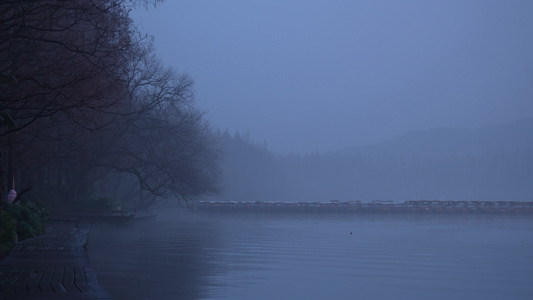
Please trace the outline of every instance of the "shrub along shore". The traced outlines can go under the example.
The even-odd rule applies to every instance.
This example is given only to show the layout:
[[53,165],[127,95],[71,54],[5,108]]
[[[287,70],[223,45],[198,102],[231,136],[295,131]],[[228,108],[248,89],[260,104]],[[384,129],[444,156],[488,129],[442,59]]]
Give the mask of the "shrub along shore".
[[12,204],[4,202],[0,210],[0,260],[4,257],[15,244],[18,241],[27,239],[36,236],[45,234],[45,229],[49,214],[47,209],[41,204],[28,201],[26,202],[19,202]]

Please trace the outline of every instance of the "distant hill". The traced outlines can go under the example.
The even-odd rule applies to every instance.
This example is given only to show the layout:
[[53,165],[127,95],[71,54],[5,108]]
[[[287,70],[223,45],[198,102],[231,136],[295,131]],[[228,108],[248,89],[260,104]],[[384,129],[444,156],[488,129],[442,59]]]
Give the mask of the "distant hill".
[[389,141],[377,144],[365,146],[355,146],[336,151],[335,154],[346,156],[356,155],[363,156],[412,156],[433,157],[472,156],[482,155],[487,153],[502,152],[526,151],[528,149],[533,150],[533,117],[516,122],[499,125],[488,125],[481,128],[472,130],[461,128],[440,128],[424,131],[411,132],[393,139]]
[[386,142],[369,146],[353,147],[326,154],[319,154],[279,156],[269,152],[265,145],[255,144],[245,135],[224,133],[219,134],[220,145],[225,154],[223,165],[224,173],[224,193],[216,201],[271,201],[308,202],[332,200],[392,200],[398,202],[409,200],[476,200],[499,201],[532,201],[531,185],[533,175],[533,119],[501,125],[492,125],[473,130],[456,128],[443,128],[409,133]]

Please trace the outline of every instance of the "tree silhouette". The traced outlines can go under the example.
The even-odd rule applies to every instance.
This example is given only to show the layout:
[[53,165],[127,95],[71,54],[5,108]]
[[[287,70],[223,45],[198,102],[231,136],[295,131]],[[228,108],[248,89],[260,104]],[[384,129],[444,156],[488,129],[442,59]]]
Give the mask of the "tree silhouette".
[[[210,145],[209,129],[201,114],[194,108],[192,82],[189,77],[162,66],[154,56],[150,39],[138,32],[129,16],[130,5],[156,6],[158,0],[131,1],[121,0],[99,0],[25,1],[7,0],[0,3],[0,72],[2,81],[17,78],[16,84],[1,84],[0,91],[2,97],[0,104],[0,118],[4,125],[0,129],[0,146],[4,155],[2,165],[6,169],[7,179],[15,177],[19,185],[29,186],[36,185],[41,189],[56,189],[61,191],[60,198],[69,199],[90,194],[95,182],[114,172],[134,174],[140,188],[155,196],[177,195],[183,197],[216,191],[216,152]],[[11,121],[16,122],[17,126],[5,126]],[[152,201],[142,203],[145,208]]]

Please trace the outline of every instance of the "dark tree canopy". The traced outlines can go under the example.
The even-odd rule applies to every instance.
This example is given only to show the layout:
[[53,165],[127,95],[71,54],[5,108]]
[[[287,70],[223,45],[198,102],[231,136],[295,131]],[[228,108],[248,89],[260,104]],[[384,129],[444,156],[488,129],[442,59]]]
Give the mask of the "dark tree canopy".
[[116,0],[63,0],[23,1],[7,0],[0,2],[0,112],[1,121],[0,133],[2,189],[13,179],[20,185],[60,190],[66,202],[92,192],[99,180],[113,181],[125,173],[130,182],[135,177],[137,187],[154,196],[176,195],[183,198],[217,191],[217,154],[210,140],[209,128],[202,115],[194,106],[193,83],[191,79],[163,66],[153,54],[151,39],[139,33],[128,14],[132,5],[154,6],[163,1],[153,0],[136,1]]
[[17,82],[8,86],[5,92],[8,96],[5,107],[10,110],[17,121],[17,130],[22,130],[39,120],[53,122],[54,115],[61,114],[66,120],[88,128],[94,128],[102,126],[99,116],[119,102],[126,91],[122,83],[135,42],[132,38],[130,30],[132,23],[119,1],[71,1],[7,1],[0,4],[1,29],[0,34],[0,72],[16,77]]

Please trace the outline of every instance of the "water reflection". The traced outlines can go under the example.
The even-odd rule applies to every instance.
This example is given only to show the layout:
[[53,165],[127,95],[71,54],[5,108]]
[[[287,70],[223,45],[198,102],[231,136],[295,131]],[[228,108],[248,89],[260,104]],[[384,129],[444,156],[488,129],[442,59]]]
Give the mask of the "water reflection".
[[167,212],[160,212],[157,221],[118,227],[93,226],[90,239],[89,254],[100,281],[116,299],[387,299],[530,299],[533,294],[533,255],[533,221],[527,217],[485,216],[369,215],[272,215],[234,214],[214,215]]
[[99,280],[116,300],[125,299],[199,299],[205,297],[208,276],[217,272],[212,264],[210,249],[215,249],[215,229],[213,225],[207,222],[192,222],[187,220],[171,221],[163,216],[162,220],[137,223],[120,226],[89,225],[91,230],[90,236],[89,253],[92,263],[98,275]]

